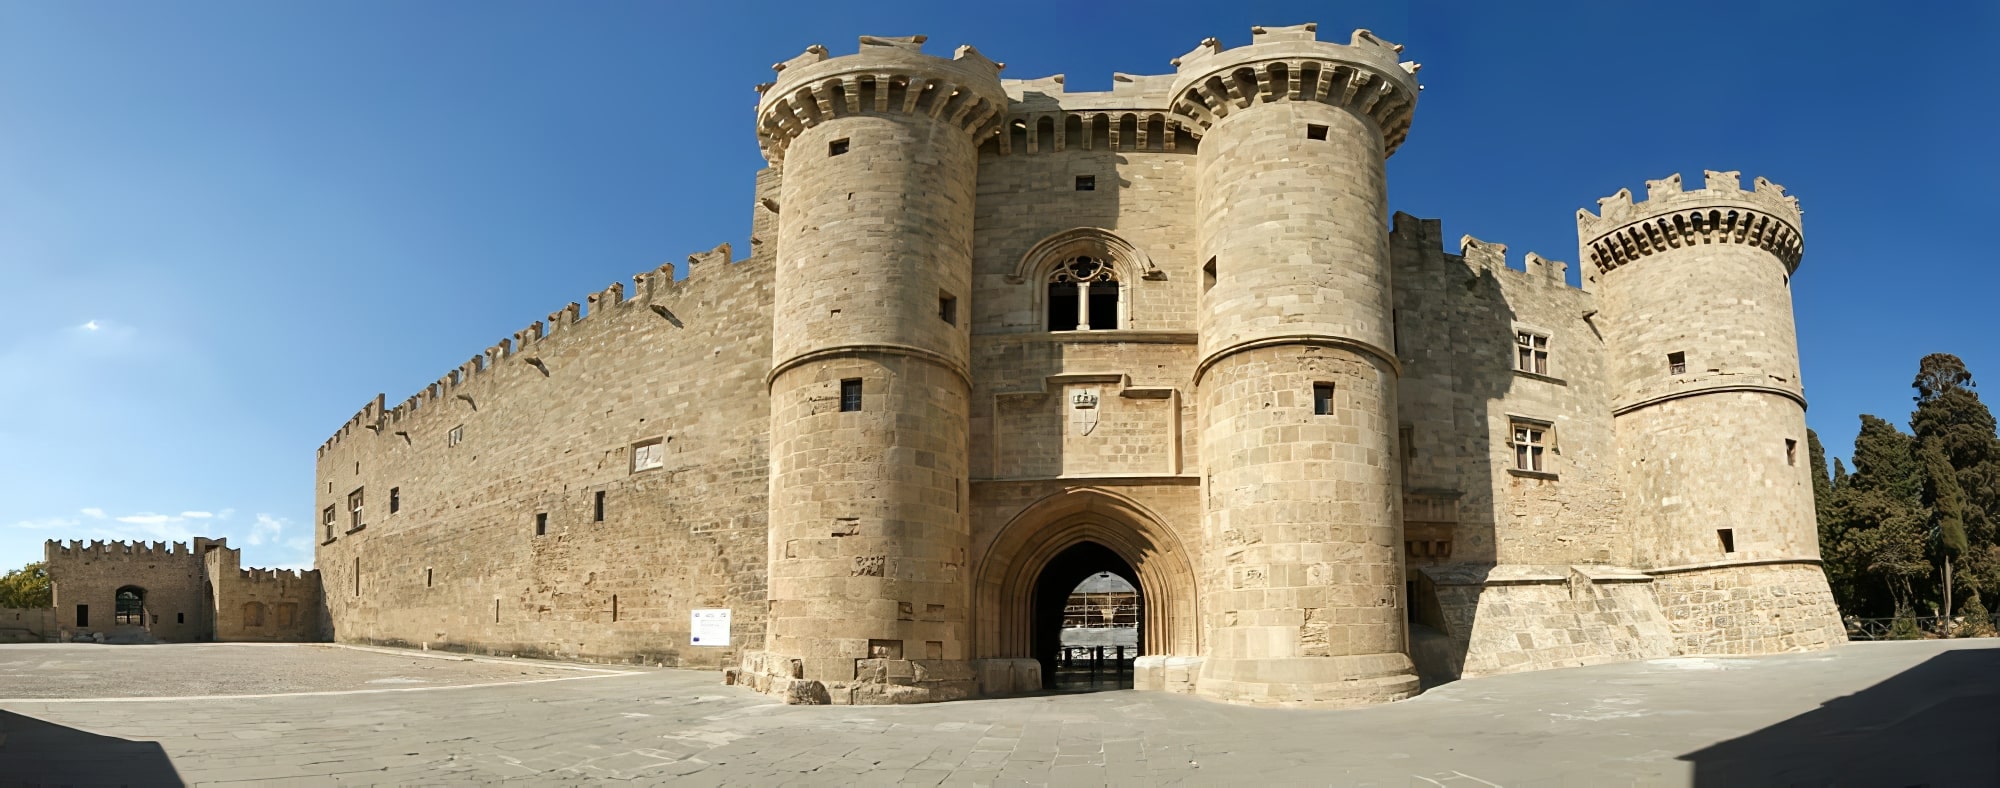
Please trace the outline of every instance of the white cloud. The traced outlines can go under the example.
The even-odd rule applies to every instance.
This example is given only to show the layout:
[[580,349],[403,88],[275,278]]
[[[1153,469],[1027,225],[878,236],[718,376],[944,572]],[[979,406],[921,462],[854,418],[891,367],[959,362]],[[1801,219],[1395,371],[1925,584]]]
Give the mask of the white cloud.
[[101,327],[97,320],[91,320],[77,327],[81,330],[93,332],[100,330]]
[[273,517],[267,514],[259,513],[256,517],[256,522],[252,527],[250,532],[246,537],[246,542],[251,545],[261,545],[269,541],[275,541],[282,532],[288,521],[283,518]]
[[76,526],[80,521],[69,518],[44,518],[39,520],[26,520],[14,522],[13,527],[20,528],[41,530],[72,527]]
[[159,525],[183,519],[167,515],[148,513],[134,515],[120,516],[112,519],[122,523],[142,525]]
[[103,519],[107,516],[102,508],[90,507],[79,510],[81,513],[93,519]]
[[204,511],[185,511],[180,514],[180,517],[190,519],[209,519],[215,516],[213,513]]

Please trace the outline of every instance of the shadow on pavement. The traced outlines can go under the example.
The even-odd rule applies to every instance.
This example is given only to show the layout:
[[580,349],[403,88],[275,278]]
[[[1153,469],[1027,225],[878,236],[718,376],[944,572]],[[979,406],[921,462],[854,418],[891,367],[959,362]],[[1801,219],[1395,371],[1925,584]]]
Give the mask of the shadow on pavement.
[[2000,648],[1947,651],[1865,690],[1826,702],[1821,708],[1747,735],[1680,756],[1680,760],[1693,762],[1695,786],[1889,785],[1900,786],[1993,785],[2000,777],[2000,725],[1994,717],[2000,706]]
[[0,709],[0,784],[11,786],[179,786],[184,784],[162,747],[156,742],[134,741],[88,733]]

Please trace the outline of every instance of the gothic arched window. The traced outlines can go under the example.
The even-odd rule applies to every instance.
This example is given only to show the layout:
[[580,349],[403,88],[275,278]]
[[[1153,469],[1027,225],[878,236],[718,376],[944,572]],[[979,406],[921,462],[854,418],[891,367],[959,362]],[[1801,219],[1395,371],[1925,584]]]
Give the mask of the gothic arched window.
[[1047,326],[1049,331],[1106,330],[1119,328],[1119,283],[1112,267],[1107,260],[1087,255],[1067,259],[1055,267],[1047,281]]

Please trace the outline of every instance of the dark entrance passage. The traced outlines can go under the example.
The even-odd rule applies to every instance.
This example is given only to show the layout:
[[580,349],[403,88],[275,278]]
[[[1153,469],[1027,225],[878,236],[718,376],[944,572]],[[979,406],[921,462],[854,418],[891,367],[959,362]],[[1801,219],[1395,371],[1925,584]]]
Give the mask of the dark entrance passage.
[[1142,652],[1144,632],[1139,622],[1144,621],[1137,572],[1114,551],[1096,542],[1084,541],[1064,550],[1049,561],[1035,583],[1032,634],[1033,655],[1041,663],[1044,687],[1060,691],[1129,689],[1133,686],[1132,661]]
[[135,586],[126,586],[118,589],[115,594],[114,625],[136,625],[143,626],[147,625],[144,603],[144,590]]

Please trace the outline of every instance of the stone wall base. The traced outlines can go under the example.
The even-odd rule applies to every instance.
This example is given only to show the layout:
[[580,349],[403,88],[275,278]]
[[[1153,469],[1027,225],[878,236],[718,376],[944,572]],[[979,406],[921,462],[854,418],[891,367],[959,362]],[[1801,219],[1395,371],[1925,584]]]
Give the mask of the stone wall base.
[[978,694],[983,697],[1000,697],[1038,692],[1043,689],[1041,662],[1031,658],[994,658],[977,660],[973,662]]
[[1419,609],[1431,611],[1439,619],[1426,621],[1432,631],[1413,633],[1413,651],[1426,678],[1442,680],[1674,656],[1673,635],[1653,593],[1653,577],[1635,570],[1600,565],[1450,565],[1424,568],[1419,596],[1430,596]]
[[1409,656],[1400,652],[1383,654],[1324,657],[1299,657],[1256,659],[1225,659],[1209,656],[1201,662],[1196,689],[1197,695],[1233,703],[1287,707],[1344,708],[1401,700],[1416,695],[1421,687]]
[[745,652],[742,667],[724,671],[725,683],[742,685],[797,705],[885,705],[936,702],[971,698],[976,688],[973,663],[965,661],[934,660],[857,659],[852,679],[825,680],[805,678],[801,661],[769,652]]
[[1204,657],[1154,655],[1137,657],[1134,664],[1134,689],[1140,690],[1173,692],[1183,694],[1195,694]]
[[1845,631],[1824,574],[1819,565],[1804,562],[1725,566],[1656,575],[1654,586],[1680,655],[1749,655],[1818,650],[1846,642]]

